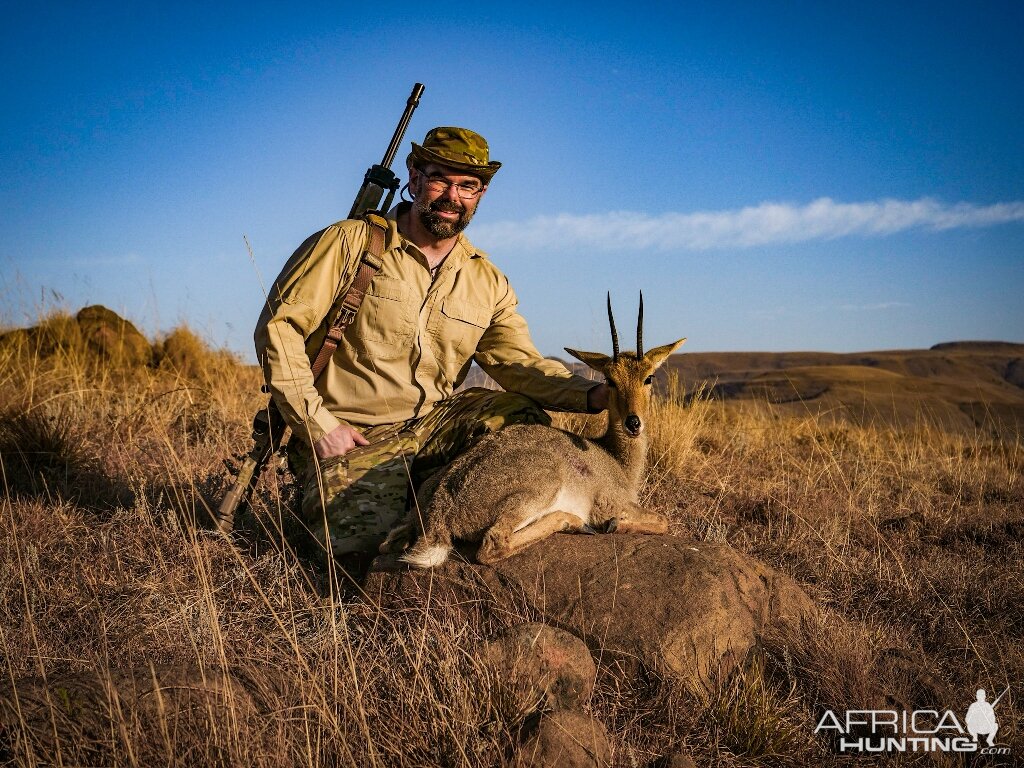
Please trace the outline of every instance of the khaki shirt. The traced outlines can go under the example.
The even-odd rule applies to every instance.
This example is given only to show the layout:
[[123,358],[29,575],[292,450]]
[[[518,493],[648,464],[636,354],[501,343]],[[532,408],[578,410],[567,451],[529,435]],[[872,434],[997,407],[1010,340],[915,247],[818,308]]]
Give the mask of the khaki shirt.
[[382,269],[375,276],[353,323],[349,326],[330,363],[314,386],[310,367],[354,273],[358,259],[367,244],[369,225],[361,220],[344,220],[309,237],[294,253],[275,282],[255,332],[256,349],[273,396],[290,428],[313,443],[344,422],[359,427],[398,422],[425,415],[464,381],[473,360],[506,390],[525,394],[547,408],[586,412],[587,392],[596,382],[570,373],[562,364],[542,357],[533,344],[525,321],[516,310],[517,298],[504,274],[462,234],[433,279],[424,254],[398,232],[393,210],[385,239]]

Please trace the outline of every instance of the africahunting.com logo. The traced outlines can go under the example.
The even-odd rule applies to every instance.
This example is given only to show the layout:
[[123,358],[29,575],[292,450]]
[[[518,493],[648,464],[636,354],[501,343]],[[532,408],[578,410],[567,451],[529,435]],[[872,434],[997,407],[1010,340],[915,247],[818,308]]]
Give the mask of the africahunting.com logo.
[[910,712],[895,710],[848,710],[842,718],[830,709],[824,712],[815,729],[815,734],[831,734],[837,738],[840,752],[878,753],[883,752],[974,752],[991,755],[1005,755],[1010,753],[1010,747],[997,745],[995,740],[999,727],[995,709],[1009,690],[1009,686],[990,704],[985,689],[978,689],[976,699],[967,709],[962,721],[953,710],[922,709]]

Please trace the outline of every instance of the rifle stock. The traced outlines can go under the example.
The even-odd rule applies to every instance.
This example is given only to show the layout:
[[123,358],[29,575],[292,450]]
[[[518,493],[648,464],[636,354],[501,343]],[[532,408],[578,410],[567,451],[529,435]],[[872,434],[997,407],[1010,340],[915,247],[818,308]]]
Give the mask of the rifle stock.
[[[238,510],[248,504],[254,490],[270,458],[278,452],[283,444],[286,424],[272,398],[266,407],[257,413],[253,421],[253,447],[244,457],[238,474],[229,490],[222,500],[215,515],[216,528],[225,533],[231,533]],[[399,180],[390,168],[424,89],[423,84],[415,83],[405,108],[381,163],[369,167],[347,218],[356,218],[369,211],[389,209],[399,186]],[[381,205],[385,190],[389,192],[385,202]]]

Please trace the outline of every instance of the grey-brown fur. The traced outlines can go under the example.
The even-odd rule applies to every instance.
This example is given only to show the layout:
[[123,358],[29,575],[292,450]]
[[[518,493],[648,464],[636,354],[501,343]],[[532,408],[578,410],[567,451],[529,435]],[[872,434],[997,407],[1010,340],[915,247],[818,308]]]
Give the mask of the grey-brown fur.
[[666,533],[668,520],[660,514],[647,512],[639,506],[637,494],[645,469],[648,444],[647,417],[653,373],[684,340],[651,350],[639,357],[630,351],[618,355],[616,338],[616,354],[612,357],[597,353],[566,351],[605,375],[609,385],[609,426],[605,436],[591,441],[559,429],[537,425],[517,425],[488,436],[428,481],[417,495],[417,504],[404,524],[393,530],[381,548],[382,553],[400,549],[414,530],[422,530],[419,539],[401,559],[417,567],[433,567],[447,560],[455,539],[480,543],[476,559],[483,564],[498,561],[558,531]]

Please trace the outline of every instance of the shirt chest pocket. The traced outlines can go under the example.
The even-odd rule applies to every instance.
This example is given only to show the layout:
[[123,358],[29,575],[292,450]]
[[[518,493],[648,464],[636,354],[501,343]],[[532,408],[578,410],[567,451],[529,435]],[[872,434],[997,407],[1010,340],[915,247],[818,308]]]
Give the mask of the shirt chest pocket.
[[440,326],[437,340],[441,358],[448,367],[458,370],[475,352],[480,339],[490,323],[492,313],[490,308],[470,303],[464,300],[446,297],[441,305]]
[[350,330],[346,336],[357,349],[376,359],[393,359],[408,353],[414,334],[415,307],[410,306],[410,287],[398,279],[378,274],[373,278]]

